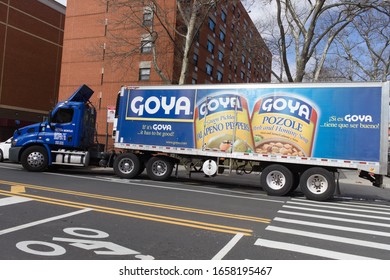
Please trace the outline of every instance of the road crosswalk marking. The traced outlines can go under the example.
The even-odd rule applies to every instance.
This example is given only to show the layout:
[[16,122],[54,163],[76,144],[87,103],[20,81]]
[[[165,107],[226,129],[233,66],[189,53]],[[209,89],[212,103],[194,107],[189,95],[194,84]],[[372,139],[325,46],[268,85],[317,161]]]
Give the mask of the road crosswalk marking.
[[[389,227],[390,229],[390,210],[389,206],[385,205],[357,203],[346,204],[342,202],[322,202],[310,201],[302,199],[293,199],[285,204],[277,213],[278,214],[266,228],[266,232],[262,237],[257,239],[254,245],[274,249],[283,250],[326,258],[333,259],[346,259],[350,260],[365,259],[379,259],[383,258],[388,259],[388,255],[387,251],[390,251],[390,242],[387,241],[390,236]],[[338,248],[336,251],[328,250],[329,247]],[[371,250],[357,249],[357,247],[363,247]],[[360,251],[362,255],[355,253]],[[324,245],[328,248],[323,249]],[[357,234],[352,237],[351,234]]]
[[292,211],[289,211],[279,210],[278,213],[299,216],[310,217],[315,218],[329,220],[339,221],[351,223],[368,225],[384,227],[389,227],[390,229],[390,224],[381,223],[368,221],[361,220],[351,219],[336,217],[321,215],[304,213]]
[[390,245],[382,243],[377,242],[373,242],[356,239],[337,236],[335,235],[321,234],[314,232],[305,231],[285,228],[281,227],[273,226],[269,226],[265,229],[267,230],[289,234],[302,236],[319,239],[326,240],[334,242],[338,242],[355,245],[369,247],[384,250],[389,250],[390,252]]
[[276,217],[273,221],[280,221],[282,222],[295,224],[302,225],[308,225],[308,226],[324,228],[351,232],[367,234],[374,235],[389,237],[390,237],[390,232],[386,232],[370,230],[355,228],[351,227],[339,226],[330,224],[311,222],[301,220],[289,219],[288,219]]
[[280,242],[259,238],[255,243],[256,246],[270,247],[271,248],[292,251],[312,255],[333,259],[344,260],[348,259],[349,260],[375,260],[375,258],[360,256],[352,254],[347,254],[329,250],[316,248],[302,245],[292,244],[293,243]]

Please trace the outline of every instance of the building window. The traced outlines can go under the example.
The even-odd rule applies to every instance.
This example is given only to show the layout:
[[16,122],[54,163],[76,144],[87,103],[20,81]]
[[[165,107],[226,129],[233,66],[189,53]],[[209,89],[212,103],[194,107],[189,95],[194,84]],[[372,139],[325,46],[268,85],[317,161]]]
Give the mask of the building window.
[[234,45],[233,41],[230,41],[230,49],[232,52]]
[[214,33],[215,31],[215,22],[210,18],[209,17],[208,25],[211,31],[212,30]]
[[245,74],[242,70],[240,73],[240,77],[243,81],[245,77]]
[[197,84],[197,79],[193,78],[192,79],[192,84]]
[[222,42],[225,42],[225,36],[226,36],[224,32],[222,31],[220,31],[219,37]]
[[152,49],[152,42],[150,40],[146,39],[145,39],[141,41],[141,53],[150,53]]
[[150,80],[150,76],[151,70],[150,68],[140,68],[139,71],[139,80],[141,81],[145,81]]
[[233,15],[235,12],[236,6],[234,5],[232,5],[232,9],[231,10]]
[[234,73],[237,73],[237,65],[235,63],[234,68]]
[[251,61],[248,61],[247,67],[249,71],[250,69],[251,71]]
[[223,11],[221,11],[221,18],[224,23],[226,23],[226,13]]
[[223,62],[224,54],[222,51],[218,51],[218,60],[222,62]]
[[196,54],[193,55],[193,60],[194,66],[197,66],[198,64],[198,55]]
[[217,78],[216,76],[217,80],[217,81],[222,82],[223,78],[223,74],[219,71],[217,71]]
[[245,64],[246,58],[244,54],[242,54],[242,63]]
[[231,27],[231,31],[234,32],[235,26],[232,22]]
[[215,45],[208,40],[207,45],[207,50],[211,53],[213,54],[214,46]]
[[151,26],[152,24],[153,16],[153,12],[150,8],[146,8],[144,9],[143,20],[143,25],[146,26]]
[[207,63],[206,64],[206,71],[207,75],[212,76],[213,70],[213,66]]

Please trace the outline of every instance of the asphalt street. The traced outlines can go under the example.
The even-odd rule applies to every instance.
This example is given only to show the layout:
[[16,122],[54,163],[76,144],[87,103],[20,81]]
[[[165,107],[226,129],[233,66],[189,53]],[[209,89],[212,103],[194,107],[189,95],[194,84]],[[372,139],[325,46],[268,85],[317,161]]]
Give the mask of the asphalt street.
[[126,180],[115,177],[110,169],[95,169],[91,170],[71,169],[39,173],[26,172],[18,165],[2,163],[0,167],[0,259],[7,260],[43,259],[72,260],[130,260],[145,259],[168,260],[323,260],[330,259],[353,260],[378,259],[390,260],[390,190],[371,187],[352,172],[343,173],[340,179],[341,193],[329,202],[307,201],[299,190],[290,197],[271,197],[266,195],[258,185],[259,175],[239,175],[208,178],[201,174],[194,174],[190,180],[183,172],[165,182],[155,182],[142,175],[138,179]]

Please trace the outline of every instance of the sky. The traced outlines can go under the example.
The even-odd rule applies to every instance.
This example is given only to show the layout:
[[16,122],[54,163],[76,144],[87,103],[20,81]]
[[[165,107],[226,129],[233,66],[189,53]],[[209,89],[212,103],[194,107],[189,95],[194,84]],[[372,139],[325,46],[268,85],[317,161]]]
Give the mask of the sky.
[[55,0],[55,1],[60,3],[66,6],[66,4],[67,0]]

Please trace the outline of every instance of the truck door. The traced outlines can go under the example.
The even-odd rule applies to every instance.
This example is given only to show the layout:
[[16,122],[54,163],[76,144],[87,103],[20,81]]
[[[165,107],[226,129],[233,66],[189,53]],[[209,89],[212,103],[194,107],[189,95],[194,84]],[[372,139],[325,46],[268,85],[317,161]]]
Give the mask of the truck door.
[[54,113],[51,120],[51,124],[53,127],[54,134],[53,136],[54,144],[56,145],[73,147],[75,140],[74,133],[75,135],[75,125],[74,121],[75,117],[75,112],[74,108],[70,107],[65,107],[57,109]]

